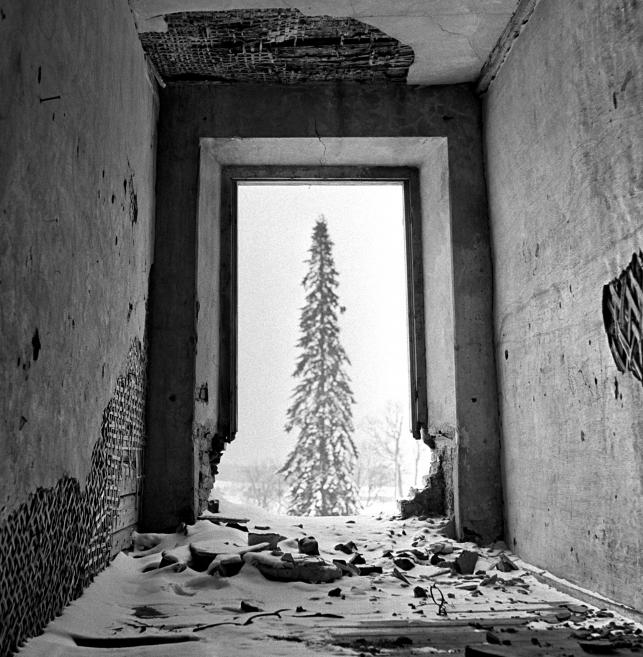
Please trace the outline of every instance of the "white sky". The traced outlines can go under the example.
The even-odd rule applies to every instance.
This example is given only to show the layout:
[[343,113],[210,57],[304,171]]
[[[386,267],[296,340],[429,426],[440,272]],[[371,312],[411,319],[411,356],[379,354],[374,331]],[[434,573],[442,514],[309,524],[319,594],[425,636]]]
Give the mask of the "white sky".
[[227,465],[233,466],[271,458],[281,464],[297,439],[283,430],[294,382],[292,375],[298,354],[299,318],[305,297],[302,285],[314,223],[321,213],[326,216],[339,280],[339,303],[347,308],[340,316],[340,338],[352,364],[349,369],[356,403],[353,415],[356,426],[366,415],[379,415],[388,400],[399,401],[407,414],[409,393],[406,282],[404,238],[403,188],[401,184],[321,184],[273,185],[243,183],[238,188],[238,435],[223,456],[220,468],[223,479]]

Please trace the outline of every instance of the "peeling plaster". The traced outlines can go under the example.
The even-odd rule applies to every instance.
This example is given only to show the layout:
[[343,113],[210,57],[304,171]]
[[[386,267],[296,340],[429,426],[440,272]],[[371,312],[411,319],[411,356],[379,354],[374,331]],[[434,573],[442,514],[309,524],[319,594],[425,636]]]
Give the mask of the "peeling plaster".
[[386,34],[411,47],[415,54],[415,62],[410,68],[407,83],[428,85],[467,82],[477,79],[481,69],[516,8],[518,0],[403,0],[393,3],[382,0],[312,0],[308,2],[286,2],[282,0],[129,0],[139,32],[164,32],[168,30],[164,15],[187,11],[220,11],[240,9],[295,8],[309,16],[350,17],[376,27]]

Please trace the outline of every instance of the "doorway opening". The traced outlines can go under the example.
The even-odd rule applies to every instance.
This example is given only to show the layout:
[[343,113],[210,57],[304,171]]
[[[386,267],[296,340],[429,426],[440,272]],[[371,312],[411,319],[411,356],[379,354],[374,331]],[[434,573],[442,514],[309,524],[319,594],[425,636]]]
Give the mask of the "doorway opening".
[[[414,212],[409,172],[360,171],[313,178],[297,171],[268,176],[252,167],[252,171],[228,169],[223,201],[231,222],[222,230],[222,251],[229,242],[231,295],[222,309],[222,321],[230,320],[221,354],[229,354],[228,370],[236,385],[220,391],[220,416],[229,418],[231,435],[237,435],[224,452],[211,497],[261,506],[272,512],[319,515],[344,514],[354,512],[395,512],[398,500],[406,496],[429,469],[430,450],[412,436],[420,436],[425,385],[422,308],[418,308],[421,262],[412,245],[420,239],[413,221]],[[302,364],[316,329],[310,326],[311,299],[319,299],[319,290],[313,289],[314,252],[319,246],[320,229],[326,236],[326,255],[336,268],[329,313],[333,316],[345,386],[335,379],[320,404],[306,398],[322,364]],[[334,421],[334,445],[320,445],[305,417],[343,417],[343,432]],[[307,493],[326,497],[328,489],[337,488],[342,502],[335,506],[319,501],[316,509],[306,510],[306,478],[315,479]],[[322,453],[336,450],[334,466]],[[324,468],[332,474],[318,478]]]

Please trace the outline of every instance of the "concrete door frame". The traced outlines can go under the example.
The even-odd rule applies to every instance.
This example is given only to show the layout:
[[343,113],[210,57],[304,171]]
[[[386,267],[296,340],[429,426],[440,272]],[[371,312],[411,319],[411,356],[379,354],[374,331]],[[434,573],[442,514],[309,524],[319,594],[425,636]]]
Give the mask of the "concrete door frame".
[[[206,430],[214,434],[217,426],[219,349],[221,245],[220,241],[222,168],[233,166],[322,166],[413,167],[419,170],[422,225],[422,254],[424,270],[424,309],[440,309],[425,324],[429,432],[452,435],[457,454],[457,439],[454,296],[447,137],[339,137],[334,138],[201,138],[200,146],[199,191],[197,225],[196,301],[197,305],[195,379],[198,388],[210,391],[204,403],[202,395],[195,395],[193,436]],[[456,530],[461,535],[459,485],[454,481],[453,489]],[[199,481],[200,459],[195,457],[195,482]],[[458,468],[454,467],[452,476],[457,477]]]

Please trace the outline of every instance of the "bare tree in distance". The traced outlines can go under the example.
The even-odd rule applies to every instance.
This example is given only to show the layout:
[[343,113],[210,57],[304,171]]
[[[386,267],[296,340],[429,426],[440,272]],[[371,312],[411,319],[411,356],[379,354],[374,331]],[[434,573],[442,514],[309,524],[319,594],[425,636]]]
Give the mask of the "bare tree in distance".
[[402,487],[402,465],[403,457],[401,447],[401,443],[403,432],[404,415],[400,402],[388,401],[383,416],[366,418],[364,422],[364,430],[371,436],[373,448],[380,457],[393,466],[393,476],[396,498],[401,499],[404,495]]
[[382,457],[378,448],[378,440],[370,435],[356,439],[359,454],[356,465],[355,477],[358,488],[362,505],[367,506],[376,501],[385,487],[395,484],[393,471],[382,466]]
[[271,460],[266,462],[256,463],[242,467],[242,473],[244,488],[244,494],[247,502],[276,513],[284,513],[287,508],[287,486],[284,478],[279,472],[280,465]]

